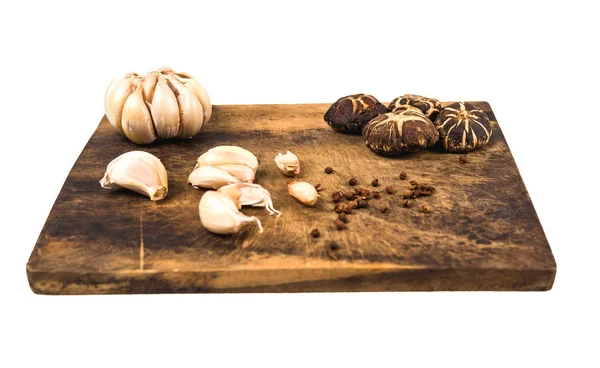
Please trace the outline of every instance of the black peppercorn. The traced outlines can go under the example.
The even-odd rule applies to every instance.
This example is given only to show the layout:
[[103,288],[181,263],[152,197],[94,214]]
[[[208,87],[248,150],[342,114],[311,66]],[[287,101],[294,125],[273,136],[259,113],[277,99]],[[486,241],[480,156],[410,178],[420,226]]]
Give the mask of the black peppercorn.
[[334,224],[337,229],[337,230],[341,230],[345,228],[346,226],[346,224],[340,220],[338,219],[337,218],[334,222]]
[[316,238],[320,237],[320,231],[317,229],[313,229],[310,234],[312,237]]
[[466,164],[468,161],[466,157],[467,156],[460,156],[459,158],[459,162],[462,164]]
[[371,184],[373,187],[377,187],[379,186],[379,182],[378,179],[374,179]]
[[350,186],[354,186],[358,184],[356,183],[358,183],[356,178],[351,178],[348,183],[349,183]]
[[407,177],[407,173],[405,172],[401,172],[399,177],[400,177],[401,180],[405,180]]
[[330,174],[332,174],[335,170],[330,167],[326,167],[325,169],[325,173]]
[[387,186],[385,189],[386,193],[390,194],[394,194],[396,193],[396,189],[395,188],[391,186]]
[[349,221],[348,216],[342,213],[338,215],[338,219],[342,221],[342,222],[347,224]]

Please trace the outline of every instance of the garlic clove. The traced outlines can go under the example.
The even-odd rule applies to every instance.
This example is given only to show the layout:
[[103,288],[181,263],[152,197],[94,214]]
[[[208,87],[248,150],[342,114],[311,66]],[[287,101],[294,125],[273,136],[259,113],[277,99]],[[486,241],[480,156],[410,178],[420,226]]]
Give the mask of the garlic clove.
[[157,138],[152,121],[151,115],[143,99],[143,89],[139,83],[135,90],[127,99],[124,104],[121,122],[123,132],[132,142],[139,144],[148,144],[153,142]]
[[225,185],[231,184],[239,182],[239,180],[227,172],[218,168],[209,166],[200,166],[193,170],[188,179],[188,183],[189,183],[196,187],[211,189],[217,189]]
[[203,115],[203,107],[196,95],[194,94],[175,77],[171,75],[164,75],[167,81],[169,86],[173,91],[177,99],[180,113],[180,123],[177,137],[182,138],[190,138],[197,134],[202,128],[204,118]]
[[318,194],[314,186],[309,183],[305,182],[293,182],[288,185],[288,191],[290,195],[302,203],[308,206],[312,206],[316,203],[318,198]]
[[258,161],[255,155],[243,148],[236,146],[218,146],[213,148],[212,148],[200,156],[197,161],[199,166],[216,166],[232,164],[239,165],[239,164],[248,166],[254,171],[256,171],[258,166]]
[[169,87],[165,79],[162,75],[158,75],[158,81],[154,90],[151,104],[148,104],[156,132],[159,138],[166,139],[175,137],[178,133],[180,123],[179,108],[176,96]]
[[250,183],[254,182],[256,173],[249,167],[245,165],[227,164],[222,165],[212,166],[223,170],[227,172],[241,181]]
[[254,217],[249,217],[238,211],[235,201],[227,194],[215,191],[207,191],[202,197],[199,204],[199,214],[202,225],[209,231],[218,234],[232,234],[236,233],[244,226],[254,223],[258,226],[260,234],[263,232],[262,224],[258,218]]
[[300,173],[300,165],[298,157],[294,154],[288,150],[286,154],[278,153],[274,160],[279,169],[283,173],[288,176],[294,176]]
[[210,98],[206,90],[198,81],[188,74],[179,71],[176,75],[178,79],[196,95],[202,105],[204,113],[204,119],[203,124],[209,121],[211,117],[212,113],[212,106]]
[[106,189],[119,188],[125,188],[142,194],[147,196],[153,201],[160,200],[166,197],[168,190],[168,178],[166,170],[161,161],[156,157],[149,153],[141,151],[130,151],[119,156],[109,163],[104,176],[100,181],[101,186]]
[[123,108],[126,100],[136,88],[135,82],[138,76],[134,74],[130,74],[122,78],[114,79],[109,85],[106,91],[104,104],[106,117],[113,126],[118,130],[123,133],[121,122]]
[[158,77],[158,73],[154,72],[150,72],[143,78],[142,85],[144,99],[147,103],[151,103],[153,99],[154,93],[157,83]]
[[265,207],[265,208],[271,215],[277,213],[278,217],[282,213],[274,208],[270,193],[265,188],[258,184],[246,183],[241,182],[224,186],[218,189],[218,191],[229,195],[233,198],[238,198],[240,205],[245,206]]

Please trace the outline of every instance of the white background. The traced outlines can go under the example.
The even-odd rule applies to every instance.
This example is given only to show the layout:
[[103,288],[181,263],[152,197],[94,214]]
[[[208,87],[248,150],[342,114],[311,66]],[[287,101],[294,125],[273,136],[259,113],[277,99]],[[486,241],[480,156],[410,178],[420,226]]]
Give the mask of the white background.
[[[11,2],[0,6],[0,119],[1,133],[0,312],[0,367],[242,366],[329,366],[599,367],[598,349],[598,288],[599,240],[598,160],[599,42],[598,12],[590,2],[439,2],[309,2],[168,2]],[[25,264],[52,205],[70,169],[103,115],[103,95],[109,80],[130,71],[146,72],[163,65],[191,73],[208,89],[214,104],[331,102],[343,95],[364,91],[386,102],[403,93],[423,94],[445,100],[486,100],[491,103],[523,176],[558,263],[558,274],[552,291],[543,293],[396,293],[260,295],[166,295],[83,297],[34,296],[27,284]]]

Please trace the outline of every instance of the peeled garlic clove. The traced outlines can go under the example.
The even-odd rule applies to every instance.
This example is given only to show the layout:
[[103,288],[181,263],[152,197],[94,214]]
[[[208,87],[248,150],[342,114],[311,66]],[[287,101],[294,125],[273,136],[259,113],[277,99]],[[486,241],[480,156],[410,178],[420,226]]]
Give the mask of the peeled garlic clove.
[[300,165],[298,157],[292,153],[288,150],[286,154],[278,153],[274,160],[279,169],[287,176],[292,176],[296,175],[300,173]]
[[211,117],[212,113],[212,106],[210,98],[207,92],[204,88],[198,81],[188,74],[181,72],[174,73],[178,79],[196,95],[202,105],[204,113],[204,123],[208,122]]
[[255,155],[243,148],[236,146],[218,146],[213,148],[212,148],[200,156],[197,161],[199,166],[216,166],[232,164],[237,165],[245,165],[249,167],[254,171],[256,171],[258,166],[258,161]]
[[309,183],[305,182],[293,182],[288,185],[288,191],[290,195],[302,203],[308,206],[312,206],[316,203],[318,198],[318,194],[314,186]]
[[271,215],[277,213],[279,217],[281,213],[273,207],[273,203],[269,191],[260,185],[258,184],[245,183],[241,182],[224,186],[218,189],[218,191],[229,195],[233,198],[238,198],[239,204],[243,206],[247,206],[264,207]]
[[202,197],[199,204],[199,214],[202,225],[209,231],[218,234],[232,234],[236,233],[244,226],[249,224],[256,223],[261,233],[263,232],[263,228],[259,219],[255,217],[249,217],[238,211],[235,201],[227,194],[215,191],[207,191]]
[[218,168],[207,166],[200,166],[193,170],[188,179],[188,183],[189,183],[196,187],[200,187],[210,189],[217,189],[225,185],[231,184],[239,182],[239,180],[227,172]]
[[179,106],[180,116],[180,125],[177,137],[182,138],[190,138],[197,134],[201,129],[204,120],[203,113],[203,108],[198,98],[185,86],[175,77],[171,75],[165,75],[169,86],[175,94]]
[[150,72],[143,78],[142,85],[144,99],[147,103],[151,103],[153,99],[154,94],[154,90],[155,90],[158,78],[158,73],[154,72]]
[[121,132],[123,132],[121,121],[124,104],[127,99],[136,88],[135,82],[138,76],[134,74],[128,74],[127,76],[113,80],[109,85],[106,91],[104,104],[106,117],[113,126]]
[[166,170],[164,166],[158,158],[149,153],[141,151],[130,151],[119,156],[108,164],[105,175],[100,181],[102,187],[108,189],[122,187],[140,193],[149,197],[153,201],[160,200],[166,197],[168,190],[168,179]]
[[224,164],[224,165],[212,166],[218,168],[227,172],[241,181],[250,183],[254,182],[256,173],[253,169],[245,165]]
[[139,83],[135,90],[127,99],[123,108],[121,123],[123,132],[132,142],[139,144],[148,144],[153,142],[157,138],[152,121],[151,115],[143,99],[143,89]]
[[178,133],[180,123],[179,108],[177,100],[174,93],[169,87],[165,79],[162,75],[158,75],[158,80],[153,93],[152,102],[148,104],[156,132],[159,138],[166,139],[175,137]]

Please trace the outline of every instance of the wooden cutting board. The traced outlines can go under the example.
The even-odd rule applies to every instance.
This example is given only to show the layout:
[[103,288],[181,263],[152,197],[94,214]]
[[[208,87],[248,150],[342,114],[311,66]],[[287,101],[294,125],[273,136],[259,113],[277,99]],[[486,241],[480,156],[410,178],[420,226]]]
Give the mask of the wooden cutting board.
[[[556,264],[542,228],[503,135],[488,104],[476,102],[493,119],[493,135],[489,144],[482,149],[466,154],[467,164],[459,163],[459,155],[429,150],[394,158],[378,156],[366,147],[361,137],[336,133],[322,120],[328,104],[215,106],[212,119],[194,139],[157,142],[148,146],[136,146],[113,129],[104,117],[72,169],[44,226],[27,265],[28,282],[35,293],[58,294],[253,292],[489,290],[549,290],[554,282]],[[233,236],[222,236],[208,233],[199,222],[198,203],[204,191],[196,189],[186,183],[198,156],[210,148],[219,145],[238,145],[252,151],[260,161],[256,182],[270,190],[276,208],[282,212],[281,217],[271,216],[262,208],[244,208],[243,213],[261,218],[265,231],[261,234],[251,227]],[[162,160],[169,174],[169,193],[165,200],[154,202],[133,192],[104,190],[98,185],[108,163],[119,154],[135,149],[148,151]],[[393,195],[382,193],[381,199],[371,199],[369,207],[351,213],[348,228],[340,231],[332,225],[337,215],[332,210],[331,192],[350,189],[348,179],[356,176],[360,187],[370,188],[371,179],[378,178],[382,189],[389,184],[399,190]],[[325,187],[315,208],[304,207],[287,194],[287,184],[292,180],[281,175],[273,161],[275,154],[290,149],[301,159],[302,172],[297,179]],[[418,198],[412,208],[401,207],[401,190],[409,187],[408,180],[431,183],[437,190],[433,196]],[[312,238],[309,233],[314,227],[320,230],[321,238]],[[337,171],[329,176],[323,171],[329,165]],[[386,214],[379,210],[386,203],[391,208]],[[408,174],[407,180],[399,180],[401,170]],[[425,203],[431,213],[423,213],[420,208]]]

